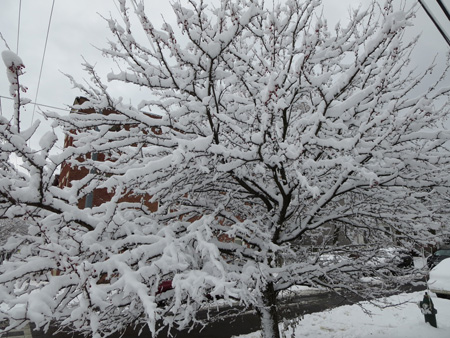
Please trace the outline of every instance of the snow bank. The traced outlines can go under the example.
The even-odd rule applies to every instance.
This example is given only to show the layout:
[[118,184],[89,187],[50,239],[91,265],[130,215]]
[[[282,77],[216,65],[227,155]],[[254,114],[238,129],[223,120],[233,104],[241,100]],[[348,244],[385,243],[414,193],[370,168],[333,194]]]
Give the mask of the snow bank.
[[[424,322],[424,318],[416,304],[423,298],[424,292],[416,292],[386,298],[391,303],[405,302],[405,304],[395,308],[380,309],[366,303],[366,308],[372,312],[371,316],[365,314],[360,306],[342,306],[329,311],[307,315],[300,321],[293,337],[330,338],[387,338],[410,338],[415,337],[438,338],[448,338],[450,334],[450,300],[437,298],[434,294],[431,294],[435,306],[438,311],[437,318],[438,328],[434,328]],[[247,335],[242,335],[238,338],[257,338],[261,337],[260,331]],[[291,337],[292,329],[284,333],[286,337]]]

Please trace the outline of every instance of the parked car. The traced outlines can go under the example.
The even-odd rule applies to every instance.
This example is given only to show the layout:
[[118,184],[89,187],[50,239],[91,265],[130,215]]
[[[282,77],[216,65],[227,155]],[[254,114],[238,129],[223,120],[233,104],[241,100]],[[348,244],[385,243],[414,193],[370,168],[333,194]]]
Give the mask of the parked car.
[[[166,280],[161,282],[158,286],[157,292],[156,295],[158,303],[161,307],[162,306],[168,303],[166,302],[171,299],[174,295],[174,288],[172,282],[172,280]],[[211,294],[207,293],[205,296],[207,300],[211,301],[218,300],[224,298],[221,296],[216,296],[218,295],[212,296]]]
[[389,247],[380,250],[379,259],[390,262],[397,267],[403,269],[409,269],[414,267],[413,252],[399,247]]
[[445,258],[432,269],[429,273],[429,277],[427,283],[429,290],[434,293],[439,297],[444,298],[450,298],[450,258]]
[[167,304],[167,303],[174,295],[173,287],[172,282],[171,280],[166,280],[161,282],[158,286],[158,288],[156,294],[156,299],[159,306],[163,306]]
[[431,269],[443,260],[447,258],[450,258],[450,246],[443,246],[432,254],[432,255],[427,258],[427,264],[429,268],[430,269]]
[[[393,270],[396,268],[403,271],[414,268],[414,264],[413,253],[403,248],[392,246],[379,249],[373,249],[373,257],[366,264],[374,268],[378,267],[389,268]],[[356,250],[353,252],[343,252],[338,250],[331,253],[322,254],[319,259],[319,262],[324,265],[341,261],[357,259],[362,255],[360,251]],[[361,250],[367,249],[362,246]],[[368,248],[369,252],[370,254],[370,248]]]
[[164,280],[166,281],[162,281],[158,286],[157,294],[160,294],[167,291],[172,290],[173,290],[172,281],[170,280]]

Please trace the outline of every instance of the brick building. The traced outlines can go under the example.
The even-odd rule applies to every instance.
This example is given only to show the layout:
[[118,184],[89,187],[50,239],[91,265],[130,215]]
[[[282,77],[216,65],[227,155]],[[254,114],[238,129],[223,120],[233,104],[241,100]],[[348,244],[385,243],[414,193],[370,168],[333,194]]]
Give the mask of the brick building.
[[[64,162],[61,167],[59,178],[58,186],[62,188],[71,186],[71,182],[81,180],[89,174],[88,168],[72,166],[69,162]],[[100,189],[96,189],[85,197],[84,197],[77,201],[79,209],[97,207],[106,202],[110,201],[114,194],[114,192],[109,192],[105,187]],[[84,156],[88,159],[91,158],[95,161],[101,162],[107,160],[107,156],[103,153],[89,153]],[[139,202],[143,197],[134,195],[130,192],[118,202]],[[72,134],[76,134],[77,130],[71,130],[70,133],[65,136],[64,144],[64,148],[72,146],[74,141]],[[157,211],[158,206],[157,202],[149,203],[150,197],[149,195],[144,202],[150,211]],[[88,109],[72,110],[71,113],[86,114],[91,114],[96,112],[92,107]],[[83,97],[77,97],[74,102],[74,105],[80,105],[89,100]],[[114,114],[118,114],[118,111],[105,109],[101,113],[105,115]],[[158,115],[148,114],[154,118],[162,118]],[[153,131],[156,135],[159,131],[155,129]],[[79,162],[83,161],[83,158],[78,158]],[[123,128],[128,128],[132,126],[126,126]]]
[[[349,242],[344,229],[330,224],[326,227],[326,232],[317,238],[313,239],[306,235],[298,244],[308,246],[323,243],[325,238],[332,239],[331,245],[344,244]],[[82,167],[74,167],[70,163],[64,162],[62,165],[58,184],[59,188],[70,187],[72,181],[78,181],[89,175],[89,169]],[[97,189],[77,201],[79,210],[80,209],[97,207],[112,199],[114,192],[108,191],[106,187],[101,189]],[[122,198],[119,202],[127,202],[136,203],[143,202],[152,213],[158,209],[158,202],[150,203],[150,196],[137,196],[130,192]],[[91,158],[95,161],[101,162],[107,160],[107,155],[100,153],[87,153],[84,158]],[[71,134],[75,134],[77,130],[72,130],[66,135],[64,143],[64,148],[72,146],[74,140]],[[91,114],[97,112],[92,108],[87,109],[73,110],[72,112],[80,114]],[[229,242],[227,241],[243,242],[238,238],[232,239],[224,235],[220,235],[219,240]],[[83,97],[77,97],[74,102],[74,105],[81,105],[88,100]],[[107,115],[120,113],[114,110],[110,110],[104,109],[101,114]],[[355,241],[360,244],[366,243],[362,233]],[[151,131],[156,135],[161,132],[156,128]],[[150,117],[159,119],[161,116],[149,114]],[[126,129],[132,126],[120,126]],[[79,158],[79,161],[84,160]]]

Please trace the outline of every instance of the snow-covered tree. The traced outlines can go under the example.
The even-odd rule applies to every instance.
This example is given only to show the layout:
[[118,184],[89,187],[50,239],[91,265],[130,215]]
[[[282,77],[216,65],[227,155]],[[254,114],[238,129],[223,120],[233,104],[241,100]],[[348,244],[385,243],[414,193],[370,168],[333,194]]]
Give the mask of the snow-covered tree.
[[[147,325],[155,333],[158,320],[163,326],[182,328],[197,324],[196,311],[216,298],[255,309],[261,318],[263,337],[279,337],[277,303],[278,293],[298,284],[354,293],[372,300],[411,280],[398,269],[390,251],[394,246],[410,250],[436,241],[436,234],[446,235],[449,153],[447,146],[450,132],[445,126],[448,110],[447,98],[450,90],[441,85],[448,69],[433,83],[421,90],[430,79],[434,64],[421,73],[410,68],[410,56],[418,39],[407,41],[404,33],[413,20],[415,11],[395,9],[391,1],[352,11],[349,24],[329,30],[317,0],[289,0],[269,6],[260,0],[226,0],[211,6],[202,1],[174,2],[173,7],[178,24],[177,30],[167,23],[157,30],[148,19],[142,1],[120,1],[121,21],[107,20],[115,39],[102,52],[119,66],[107,76],[110,82],[139,87],[147,97],[135,106],[111,95],[92,65],[84,64],[92,79],[91,87],[75,83],[89,101],[75,108],[81,110],[66,117],[51,115],[75,140],[61,155],[49,155],[55,139],[52,133],[44,137],[37,152],[25,145],[33,130],[21,131],[1,116],[0,217],[28,216],[32,224],[28,235],[8,242],[5,247],[16,253],[0,267],[0,315],[10,318],[10,328],[29,320],[43,327],[53,321],[99,338],[133,325]],[[51,185],[52,176],[63,161],[88,170],[89,175],[63,189]],[[99,206],[80,210],[76,202],[97,189],[108,189],[112,198]],[[23,158],[22,172],[6,162],[12,152]],[[174,288],[169,297],[158,292],[159,284],[170,279]],[[136,35],[132,17],[137,18],[142,30]],[[153,202],[158,204],[157,212],[149,209]],[[100,153],[107,159],[95,160]],[[91,108],[97,113],[82,113]]]

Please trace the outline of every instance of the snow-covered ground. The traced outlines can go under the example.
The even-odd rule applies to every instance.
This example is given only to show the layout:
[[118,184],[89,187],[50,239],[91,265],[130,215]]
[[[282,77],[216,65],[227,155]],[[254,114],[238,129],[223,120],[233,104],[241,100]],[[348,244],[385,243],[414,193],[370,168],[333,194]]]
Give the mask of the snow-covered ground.
[[[419,338],[450,338],[450,300],[437,298],[434,294],[430,294],[438,312],[437,317],[438,328],[435,328],[424,322],[424,318],[419,309],[417,304],[423,297],[424,292],[416,292],[389,297],[384,300],[390,303],[405,303],[397,307],[389,307],[381,309],[366,303],[362,303],[366,309],[371,311],[371,315],[366,314],[359,305],[347,306],[342,306],[328,311],[306,315],[298,322],[293,334],[292,328],[284,332],[284,337],[295,338],[305,337],[318,338]],[[261,337],[260,331],[251,334],[238,336],[240,338],[257,338]]]

